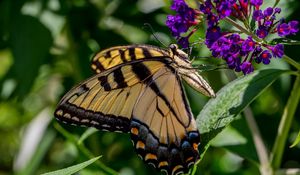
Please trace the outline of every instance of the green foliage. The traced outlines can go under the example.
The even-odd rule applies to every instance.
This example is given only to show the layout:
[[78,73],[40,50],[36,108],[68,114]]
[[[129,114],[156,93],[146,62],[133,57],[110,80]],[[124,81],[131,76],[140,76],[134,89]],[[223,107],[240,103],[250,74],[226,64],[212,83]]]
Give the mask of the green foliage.
[[93,163],[98,160],[101,156],[97,156],[99,157],[96,157],[87,161],[81,163],[70,167],[55,171],[47,173],[41,174],[44,175],[71,175],[83,169],[89,165]]
[[197,118],[197,123],[201,134],[201,138],[202,144],[201,149],[206,149],[199,151],[202,153],[202,157],[209,145],[209,142],[229,124],[234,120],[236,116],[241,113],[244,109],[268,87],[281,75],[288,71],[280,70],[276,70],[268,69],[266,70],[258,71],[252,74],[238,79],[228,84],[218,91],[216,98],[214,98],[208,101],[200,113]]
[[[75,1],[47,0],[1,0],[0,5],[0,141],[0,174],[15,174],[22,175],[41,174],[46,172],[68,174],[76,172],[84,175],[95,174],[135,174],[148,175],[159,174],[155,169],[143,163],[135,153],[128,134],[111,133],[66,125],[54,120],[53,112],[62,95],[77,83],[92,75],[90,68],[90,58],[98,51],[112,46],[141,43],[163,46],[151,35],[154,34],[167,45],[174,41],[164,23],[170,7],[170,1],[123,0]],[[193,113],[198,115],[197,121],[201,134],[201,143],[199,147],[202,158],[192,174],[256,174],[264,172],[281,174],[288,172],[290,168],[299,173],[300,163],[299,131],[300,127],[299,94],[299,69],[299,34],[290,39],[280,40],[273,39],[274,43],[285,43],[286,56],[282,59],[274,60],[277,64],[267,67],[248,76],[243,76],[237,79],[230,70],[223,70],[219,65],[224,63],[220,60],[197,58],[211,55],[205,47],[197,44],[192,53],[196,58],[193,63],[208,65],[201,68],[203,76],[207,78],[217,93],[217,98],[207,99],[189,87],[185,87]],[[298,19],[299,2],[277,1],[285,9],[284,13]],[[195,34],[193,38],[197,43],[199,37],[204,36],[204,30]],[[154,33],[144,24],[148,23],[154,28]],[[294,67],[281,66],[285,62]]]

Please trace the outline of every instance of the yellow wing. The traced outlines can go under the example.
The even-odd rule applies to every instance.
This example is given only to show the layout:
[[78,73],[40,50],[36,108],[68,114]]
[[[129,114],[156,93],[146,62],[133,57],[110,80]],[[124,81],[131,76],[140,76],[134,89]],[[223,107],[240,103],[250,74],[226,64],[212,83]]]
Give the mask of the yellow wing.
[[148,81],[146,86],[143,90],[134,107],[131,122],[131,136],[138,154],[142,157],[144,161],[153,165],[161,170],[165,171],[169,174],[175,174],[184,172],[187,173],[190,166],[194,164],[199,158],[198,148],[199,140],[199,135],[194,118],[193,118],[183,90],[179,76],[177,76],[172,68],[165,66],[155,73]]
[[[116,67],[96,75],[92,77],[70,90],[62,99],[58,105],[55,114],[56,118],[61,121],[71,124],[79,125],[92,126],[102,130],[129,132],[129,125],[133,108],[141,92],[145,86],[144,81],[164,66],[164,63],[157,61],[149,61],[144,63],[138,63]],[[144,78],[139,76],[144,75]]]
[[92,60],[91,67],[96,73],[99,73],[106,70],[116,66],[134,62],[139,61],[143,59],[160,59],[162,62],[163,58],[169,58],[170,56],[168,51],[154,46],[148,45],[130,45],[126,46],[118,46],[109,48],[102,51],[95,55]]

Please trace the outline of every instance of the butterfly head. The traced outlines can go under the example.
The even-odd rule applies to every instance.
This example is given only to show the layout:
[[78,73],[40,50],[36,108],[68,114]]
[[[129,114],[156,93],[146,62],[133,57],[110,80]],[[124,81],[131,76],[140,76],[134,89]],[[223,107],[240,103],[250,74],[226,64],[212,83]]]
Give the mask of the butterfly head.
[[175,67],[182,67],[191,68],[191,63],[188,58],[188,54],[187,54],[183,51],[178,48],[178,45],[174,44],[171,44],[169,47],[171,57],[172,57],[174,61],[177,66]]
[[183,51],[180,49],[179,49],[178,45],[174,44],[172,44],[169,46],[169,50],[170,49],[172,54],[176,56],[181,57],[179,58],[185,61],[188,61],[188,54],[187,54]]
[[180,50],[176,44],[172,44],[169,46],[170,52],[170,54],[174,61],[173,66],[177,68],[176,69],[177,73],[189,84],[195,89],[205,95],[211,97],[215,97],[215,94],[213,90],[207,82],[202,77],[198,72],[197,69],[193,68],[188,56],[184,51]]

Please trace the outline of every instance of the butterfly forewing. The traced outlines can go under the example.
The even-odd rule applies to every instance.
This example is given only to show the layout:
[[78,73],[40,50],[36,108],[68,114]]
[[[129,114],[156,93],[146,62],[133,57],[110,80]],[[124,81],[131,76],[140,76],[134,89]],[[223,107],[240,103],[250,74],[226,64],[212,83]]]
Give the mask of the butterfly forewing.
[[[119,46],[106,49],[96,54],[92,60],[91,68],[97,73],[99,73],[106,70],[116,66],[138,61],[144,59],[166,58],[170,56],[169,55],[168,51],[154,46],[144,45],[132,45],[128,46]],[[163,61],[163,59],[160,60]]]
[[[133,108],[142,90],[144,89],[145,85],[143,81],[156,72],[165,65],[161,62],[157,61],[149,61],[145,63],[138,63],[123,66],[96,75],[77,86],[64,96],[58,106],[55,114],[58,119],[65,122],[73,124],[89,126],[93,126],[99,129],[113,131],[119,131],[128,132],[129,121],[131,117]],[[140,68],[139,64],[150,67],[152,68],[147,76],[142,78],[136,73],[143,72],[143,68]]]

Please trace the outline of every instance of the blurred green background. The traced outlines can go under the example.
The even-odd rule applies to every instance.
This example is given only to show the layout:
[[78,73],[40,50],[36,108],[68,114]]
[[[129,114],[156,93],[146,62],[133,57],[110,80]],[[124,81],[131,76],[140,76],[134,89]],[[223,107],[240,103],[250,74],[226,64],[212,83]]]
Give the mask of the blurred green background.
[[[90,67],[90,59],[99,50],[113,46],[141,43],[151,44],[163,47],[152,35],[156,35],[161,41],[167,45],[175,42],[165,24],[166,15],[172,13],[169,9],[171,1],[155,0],[52,0],[0,0],[0,7],[0,171],[0,175],[9,174],[27,175],[44,173],[73,165],[89,159],[94,156],[103,155],[99,162],[90,166],[79,173],[84,175],[95,174],[106,174],[110,168],[124,175],[145,174],[159,174],[156,170],[142,162],[135,153],[128,134],[111,133],[98,131],[92,134],[78,146],[77,141],[87,129],[57,123],[52,113],[61,96],[74,85],[92,75]],[[213,146],[208,151],[199,166],[196,174],[258,174],[257,157],[250,132],[244,119],[240,119],[234,122],[214,140]],[[276,134],[279,121],[293,82],[293,77],[283,77],[277,81],[254,102],[251,106],[267,147],[271,150]],[[282,168],[300,168],[300,146],[289,148],[300,129],[299,108],[296,119],[293,123],[283,159]],[[226,70],[205,71],[203,75],[210,81],[212,86],[216,91],[229,81],[223,74]],[[186,87],[193,112],[196,117],[207,100],[190,88]],[[292,1],[288,3],[283,3],[284,13],[290,15],[290,19],[299,18],[299,1]],[[286,54],[299,61],[299,48],[291,46],[286,49]],[[288,65],[281,60],[276,59],[269,67],[288,69]],[[204,47],[196,47],[193,54],[201,56],[210,55]],[[217,62],[201,58],[203,63],[214,64]],[[204,36],[204,31],[195,34],[194,38]],[[148,22],[155,31],[143,25]],[[299,40],[299,35],[292,38]]]

